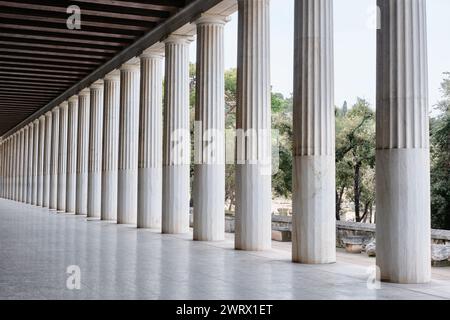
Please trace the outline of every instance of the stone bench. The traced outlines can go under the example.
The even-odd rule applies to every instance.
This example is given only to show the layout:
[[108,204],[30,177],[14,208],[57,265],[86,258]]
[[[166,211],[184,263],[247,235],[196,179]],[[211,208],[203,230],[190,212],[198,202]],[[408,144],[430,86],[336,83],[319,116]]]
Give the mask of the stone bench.
[[292,241],[291,232],[288,228],[278,227],[276,227],[272,229],[272,240],[282,242],[288,242]]

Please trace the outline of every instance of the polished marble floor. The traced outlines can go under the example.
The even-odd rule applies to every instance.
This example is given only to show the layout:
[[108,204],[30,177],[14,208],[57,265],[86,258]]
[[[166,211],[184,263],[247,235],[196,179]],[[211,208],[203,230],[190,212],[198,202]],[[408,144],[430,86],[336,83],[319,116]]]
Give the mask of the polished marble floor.
[[[190,234],[181,236],[164,235],[148,230],[138,230],[134,227],[87,219],[83,217],[51,212],[47,210],[6,200],[0,200],[0,299],[450,299],[450,277],[447,271],[434,270],[434,282],[424,285],[400,285],[383,283],[378,290],[367,288],[368,268],[374,263],[374,259],[355,258],[339,251],[337,264],[316,266],[290,263],[289,244],[274,243],[274,249],[266,252],[246,252],[233,250],[233,235],[227,235],[227,240],[219,243],[193,242]],[[79,266],[81,286],[79,290],[68,290],[67,283],[70,276],[66,271],[69,266]]]

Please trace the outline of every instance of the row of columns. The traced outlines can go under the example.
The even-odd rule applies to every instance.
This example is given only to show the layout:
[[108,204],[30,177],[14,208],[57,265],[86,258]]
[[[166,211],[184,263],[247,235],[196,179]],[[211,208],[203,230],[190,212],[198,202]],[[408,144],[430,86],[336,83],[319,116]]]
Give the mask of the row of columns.
[[[190,168],[189,77],[189,47],[192,37],[173,33],[164,41],[165,51],[152,47],[57,107],[1,142],[2,197],[53,209],[145,228],[161,228],[162,233],[183,233],[189,230]],[[377,0],[381,14],[377,53],[377,261],[383,280],[404,283],[420,283],[430,281],[430,222],[426,31],[425,0]],[[293,157],[293,261],[314,264],[335,262],[335,146],[333,74],[333,0],[296,0],[295,5],[295,35]],[[245,250],[265,250],[271,247],[271,118],[269,0],[239,0],[237,105],[236,194],[235,248]],[[200,139],[196,147],[192,196],[194,207],[194,240],[224,240],[225,143],[224,138],[224,28],[226,17],[204,14],[197,21],[197,66],[195,120],[199,123]],[[165,84],[163,90],[163,69],[165,55]]]

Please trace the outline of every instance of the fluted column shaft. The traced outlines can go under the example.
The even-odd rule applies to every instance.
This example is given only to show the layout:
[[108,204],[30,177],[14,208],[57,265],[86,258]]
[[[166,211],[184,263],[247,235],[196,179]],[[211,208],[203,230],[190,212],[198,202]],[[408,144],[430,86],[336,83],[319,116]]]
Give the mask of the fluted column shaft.
[[67,174],[67,155],[68,149],[67,145],[68,139],[68,104],[69,103],[65,102],[60,105],[59,118],[59,141],[58,164],[58,187],[57,206],[57,210],[65,212],[66,210],[66,206]]
[[45,132],[44,149],[43,172],[43,206],[49,209],[50,205],[50,183],[51,165],[51,161],[52,153],[51,155],[52,133],[52,112],[47,112],[45,115]]
[[123,65],[120,70],[120,113],[119,136],[119,151],[118,174],[118,197],[117,222],[123,224],[137,224],[138,172],[138,152],[139,118],[139,93],[140,75],[139,64],[136,62],[130,62]]
[[140,228],[150,228],[157,229],[161,228],[162,202],[162,111],[162,86],[163,62],[164,52],[150,51],[140,56],[141,67],[140,132],[139,135],[139,175],[138,179],[139,183],[138,194],[138,221],[137,226]]
[[28,180],[28,167],[29,141],[29,130],[28,126],[23,127],[24,137],[24,147],[23,168],[22,189],[22,202],[27,203]]
[[22,128],[19,132],[19,157],[18,162],[19,170],[18,177],[19,175],[18,188],[18,201],[23,202],[23,187],[22,189],[23,181],[23,173],[24,167],[23,163],[24,159],[24,129]]
[[238,0],[239,15],[238,24],[238,92],[236,121],[237,135],[236,194],[236,211],[235,244],[236,249],[249,250],[265,250],[271,247],[271,114],[270,91],[270,59],[269,0]]
[[45,139],[45,134],[46,134],[45,130],[46,124],[45,122],[46,118],[43,114],[38,120],[39,129],[38,142],[38,149],[37,156],[38,154],[37,171],[37,200],[36,205],[41,207],[43,206],[44,176],[44,161],[45,145],[44,147]]
[[377,0],[381,13],[381,27],[377,35],[377,108],[376,131],[377,138],[376,165],[376,186],[377,224],[376,228],[377,252],[377,264],[380,269],[382,280],[400,283],[422,283],[429,282],[431,278],[430,249],[431,245],[430,224],[430,186],[428,84],[426,17],[426,0]]
[[28,138],[29,136],[28,143],[28,167],[27,174],[28,178],[27,189],[27,202],[28,204],[32,204],[33,200],[33,173],[34,151],[35,153],[34,144],[34,123],[30,123],[28,126]]
[[86,88],[79,93],[78,100],[78,129],[77,158],[76,181],[76,214],[81,215],[87,215],[88,209],[88,197],[89,153],[89,142],[90,120],[90,89]]
[[195,125],[196,131],[194,181],[193,189],[194,221],[194,240],[215,241],[224,239],[225,223],[224,201],[225,197],[225,108],[224,77],[224,33],[225,17],[204,15],[197,22],[197,61]]
[[88,204],[87,217],[100,218],[101,214],[101,181],[102,159],[102,147],[103,125],[104,90],[104,85],[103,80],[99,80],[90,87],[90,115],[89,148],[89,165],[88,188]]
[[116,70],[106,76],[104,80],[104,116],[103,139],[102,183],[101,208],[101,220],[117,221],[117,206],[118,200],[117,196],[118,188],[118,156],[119,134],[120,102],[120,71]]
[[66,202],[66,212],[71,213],[75,213],[76,209],[76,185],[77,163],[77,149],[78,145],[77,141],[78,135],[78,96],[74,96],[69,99],[68,108],[68,143],[67,152],[67,179]]
[[333,0],[300,0],[295,2],[295,43],[294,66],[294,97],[293,126],[294,140],[293,201],[293,237],[292,258],[294,262],[315,264],[336,262],[335,229],[335,145],[333,63]]
[[12,137],[13,137],[13,144],[12,155],[13,159],[12,164],[12,198],[13,200],[17,200],[17,189],[18,191],[17,184],[17,160],[18,140],[18,136],[16,132]]
[[53,210],[57,210],[58,186],[58,167],[59,149],[60,145],[59,141],[60,119],[60,107],[55,107],[52,111],[52,133],[51,152],[50,165],[51,163],[50,174],[50,183],[49,204],[49,208]]
[[39,120],[35,120],[33,128],[34,128],[34,133],[33,142],[34,146],[33,159],[33,166],[32,171],[33,169],[32,178],[32,205],[37,205],[38,193],[37,188],[38,190],[38,173],[39,151],[39,133],[40,131]]
[[189,48],[190,38],[183,36],[170,36],[165,43],[165,88],[163,142],[163,191],[162,214],[162,232],[172,234],[189,232],[189,197],[190,175],[190,149],[189,112]]

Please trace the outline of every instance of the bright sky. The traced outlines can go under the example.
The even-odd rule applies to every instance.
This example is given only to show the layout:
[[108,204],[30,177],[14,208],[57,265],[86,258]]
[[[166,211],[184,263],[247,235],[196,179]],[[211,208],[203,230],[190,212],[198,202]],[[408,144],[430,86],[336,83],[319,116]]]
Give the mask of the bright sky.
[[[366,98],[374,107],[375,102],[376,60],[376,30],[371,25],[376,0],[334,0],[335,60],[335,104],[341,106],[346,99],[352,105],[358,97]],[[294,0],[271,0],[271,62],[273,90],[288,96],[292,93],[293,81],[293,38]],[[443,78],[442,72],[450,72],[450,0],[427,0],[428,26],[428,47],[430,106],[434,105],[440,98],[440,84]],[[237,37],[237,13],[232,16],[232,21],[227,24],[225,30],[226,69],[236,67]],[[195,42],[191,47],[191,61],[195,63]]]

